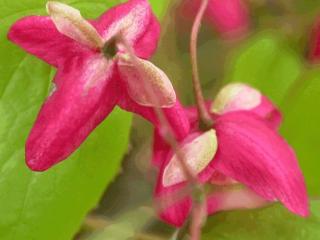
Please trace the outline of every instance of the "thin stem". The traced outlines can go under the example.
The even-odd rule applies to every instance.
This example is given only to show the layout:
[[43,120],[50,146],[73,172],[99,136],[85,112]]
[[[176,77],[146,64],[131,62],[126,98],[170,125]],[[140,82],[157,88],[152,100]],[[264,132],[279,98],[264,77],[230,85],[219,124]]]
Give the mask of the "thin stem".
[[198,113],[200,120],[200,126],[203,125],[205,129],[206,130],[210,128],[211,128],[213,122],[212,121],[206,107],[203,95],[202,93],[198,67],[197,56],[197,42],[200,28],[202,19],[206,9],[208,5],[208,0],[202,0],[201,5],[199,9],[193,24],[192,28],[190,44],[190,49],[192,69],[192,78],[194,94],[195,95],[198,112]]
[[176,230],[175,234],[171,237],[171,240],[180,240],[187,239],[185,238],[188,234],[190,223],[190,219],[188,219],[183,225],[183,226]]
[[[191,183],[195,184],[197,183],[197,179],[184,160],[185,158],[184,154],[179,147],[178,144],[177,140],[176,140],[171,127],[168,121],[161,108],[155,107],[154,106],[154,110],[157,117],[164,131],[163,136],[165,140],[170,146],[177,155],[178,160],[185,176],[190,182]],[[125,38],[120,33],[119,39],[120,41],[126,49],[134,65],[139,66],[138,60],[132,48]],[[157,106],[159,105],[158,100],[153,90],[148,82],[144,82],[143,87],[145,88],[144,91],[147,95]],[[137,69],[139,72],[139,67]]]
[[[205,194],[202,186],[198,184],[197,175],[196,177],[190,168],[185,161],[185,156],[180,147],[174,135],[171,127],[162,109],[160,108],[154,107],[154,110],[159,120],[160,124],[165,130],[163,134],[165,140],[170,146],[177,155],[178,160],[181,168],[189,183],[196,189],[200,190],[203,197]],[[201,227],[199,222],[202,222],[205,216],[202,212],[201,219],[193,219],[193,217],[198,218],[200,214],[196,214],[199,210],[198,206],[196,209],[193,209],[192,219],[192,223],[191,230],[193,231],[191,234],[191,240],[198,240],[200,239]],[[120,33],[119,39],[120,41],[126,49],[134,65],[137,66],[137,70],[139,71],[139,67],[138,59],[134,53],[132,48],[125,38]],[[157,106],[159,106],[157,97],[156,96],[148,82],[145,81],[143,85],[144,91],[148,96],[147,97],[151,99]],[[198,227],[200,227],[196,232],[194,229]],[[200,203],[201,207],[205,202]],[[192,236],[194,231],[195,236]]]
[[192,240],[200,240],[201,238],[201,230],[206,218],[207,209],[206,206],[206,201],[200,201],[202,202],[198,202],[194,203],[195,206],[193,207],[192,216],[192,221],[190,227],[190,233],[192,237]]

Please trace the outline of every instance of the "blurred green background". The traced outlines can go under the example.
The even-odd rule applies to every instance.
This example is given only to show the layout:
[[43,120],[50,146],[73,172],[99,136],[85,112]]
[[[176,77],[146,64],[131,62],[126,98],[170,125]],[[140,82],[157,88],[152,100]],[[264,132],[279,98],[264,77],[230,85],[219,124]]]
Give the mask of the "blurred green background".
[[[143,120],[117,109],[94,132],[70,159],[44,173],[32,173],[24,164],[24,142],[42,102],[47,95],[50,83],[55,71],[39,60],[27,54],[7,40],[6,33],[13,22],[25,15],[45,14],[45,0],[0,0],[0,173],[0,240],[68,240],[73,238],[85,240],[114,239],[169,239],[175,230],[157,220],[152,209],[152,190],[156,175],[150,164],[151,126]],[[307,62],[306,54],[310,41],[310,33],[315,20],[320,14],[320,1],[286,0],[246,0],[250,13],[250,32],[238,39],[226,39],[207,26],[202,27],[199,39],[199,60],[201,80],[206,98],[213,99],[220,87],[229,82],[246,82],[258,88],[275,102],[285,115],[281,133],[296,150],[307,183],[313,214],[309,219],[302,219],[291,214],[279,205],[257,210],[228,212],[212,216],[204,230],[204,239],[320,239],[320,204],[317,200],[320,193],[319,160],[320,110],[320,67]],[[191,23],[183,21],[176,13],[175,6],[178,2],[167,0],[151,0],[152,7],[162,23],[162,36],[157,53],[152,61],[165,71],[173,82],[184,105],[193,105],[190,58],[188,48]],[[95,18],[110,6],[123,1],[111,0],[70,0],[65,2],[80,9],[84,17]]]

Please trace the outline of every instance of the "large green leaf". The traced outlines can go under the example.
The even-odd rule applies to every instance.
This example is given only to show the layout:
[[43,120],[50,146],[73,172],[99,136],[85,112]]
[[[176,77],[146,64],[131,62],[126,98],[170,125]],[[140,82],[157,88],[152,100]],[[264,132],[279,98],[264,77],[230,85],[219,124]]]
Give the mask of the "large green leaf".
[[319,196],[320,192],[319,165],[319,155],[320,143],[319,139],[320,133],[320,113],[319,109],[320,95],[320,69],[315,69],[305,73],[303,78],[297,84],[293,89],[288,97],[284,111],[285,119],[282,129],[283,134],[296,151],[300,160],[300,164],[302,168],[308,184],[308,189],[310,194]]
[[[18,240],[22,239],[43,240],[66,240],[71,239],[81,223],[87,212],[95,206],[108,183],[112,180],[118,171],[122,156],[127,147],[131,115],[116,109],[106,121],[98,127],[82,146],[67,160],[55,167],[44,173],[34,173],[27,168],[24,162],[24,143],[41,104],[48,93],[49,83],[54,72],[48,65],[29,55],[7,41],[6,34],[10,25],[18,18],[24,15],[44,13],[45,1],[28,0],[24,1],[13,0],[9,1],[1,0],[0,27],[0,77],[0,171],[0,240]],[[83,11],[85,16],[92,17],[104,11],[107,7],[106,1],[77,1],[77,6]]]
[[209,240],[213,239],[218,240],[268,240],[272,239],[277,240],[311,240],[320,239],[320,201],[313,201],[311,204],[312,215],[307,218],[302,218],[291,213],[279,204],[262,209],[237,211],[226,212],[217,214],[209,218],[208,222],[203,230],[203,240]]
[[232,81],[241,82],[246,82],[261,90],[276,103],[280,104],[287,91],[293,83],[298,78],[301,71],[302,65],[297,55],[288,48],[287,48],[278,35],[272,32],[263,32],[251,38],[239,49],[230,57],[229,64],[226,71],[226,82]]

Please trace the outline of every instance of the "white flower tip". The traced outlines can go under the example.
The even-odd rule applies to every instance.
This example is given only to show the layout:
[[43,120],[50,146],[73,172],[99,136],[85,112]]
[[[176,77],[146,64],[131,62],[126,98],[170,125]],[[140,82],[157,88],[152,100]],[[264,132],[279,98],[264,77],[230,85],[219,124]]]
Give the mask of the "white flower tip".
[[211,110],[212,113],[223,114],[231,111],[244,110],[250,110],[256,107],[261,103],[262,97],[261,93],[257,90],[253,88],[246,84],[240,83],[231,83],[222,88],[217,95],[213,103]]
[[66,4],[55,1],[49,1],[46,5],[47,11],[55,25],[58,31],[67,36],[78,42],[91,48],[102,48],[103,44],[103,41],[101,37],[94,27],[87,21],[82,17],[80,11]]
[[[218,144],[217,138],[215,130],[211,129],[195,138],[192,141],[182,145],[181,148],[182,152],[184,155],[184,160],[186,164],[192,172],[196,175],[203,171],[213,159],[215,155],[217,150]],[[164,171],[162,181],[163,187],[168,187],[184,181],[186,180],[186,177],[181,166],[177,155],[175,153],[170,160]]]
[[48,1],[46,5],[47,13],[50,15],[57,13],[71,13],[79,15],[81,15],[79,11],[79,10],[76,9],[66,4],[56,1]]
[[126,83],[128,92],[130,96],[134,101],[143,106],[167,108],[173,106],[176,102],[176,95],[173,87],[170,80],[164,72],[149,61],[137,58],[131,60],[130,56],[123,54],[119,55],[119,68],[122,78]]

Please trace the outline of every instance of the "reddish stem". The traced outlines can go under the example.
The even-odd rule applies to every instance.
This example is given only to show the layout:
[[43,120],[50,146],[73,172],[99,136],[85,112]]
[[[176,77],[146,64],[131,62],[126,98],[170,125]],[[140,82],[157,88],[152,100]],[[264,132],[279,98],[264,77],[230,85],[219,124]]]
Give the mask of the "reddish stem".
[[190,230],[191,240],[200,240],[201,238],[201,231],[202,227],[205,222],[207,215],[206,201],[204,200],[200,201],[202,202],[195,202],[194,205],[192,213],[192,221],[190,226]]
[[203,94],[201,89],[201,85],[199,75],[198,65],[197,58],[197,42],[200,28],[203,17],[205,12],[208,5],[208,0],[202,0],[200,7],[198,11],[192,27],[191,37],[190,44],[190,49],[192,69],[192,76],[193,88],[197,106],[198,113],[200,120],[200,127],[204,126],[204,130],[207,130],[211,128],[213,123],[207,110],[204,99]]
[[[197,177],[193,173],[190,168],[186,163],[184,154],[181,150],[177,141],[174,135],[171,127],[162,109],[157,107],[153,108],[162,128],[163,132],[163,137],[167,143],[177,155],[177,158],[184,174],[189,182],[194,185],[197,185]],[[137,70],[139,71],[139,64],[137,63],[138,59],[129,43],[127,41],[125,37],[120,33],[118,37],[119,41],[122,43],[130,57],[134,65],[137,66]],[[143,85],[144,91],[148,96],[155,104],[155,105],[159,106],[157,97],[149,83],[145,81]]]

